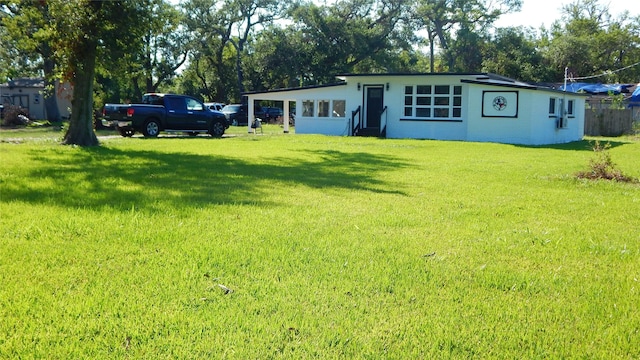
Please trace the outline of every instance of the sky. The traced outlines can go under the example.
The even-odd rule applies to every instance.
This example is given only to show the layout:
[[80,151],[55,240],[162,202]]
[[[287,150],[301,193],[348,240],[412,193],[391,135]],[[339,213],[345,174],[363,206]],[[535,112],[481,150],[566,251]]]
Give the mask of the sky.
[[[553,21],[559,20],[561,13],[561,7],[566,4],[575,2],[573,0],[522,0],[523,5],[521,12],[504,15],[494,24],[498,27],[517,26],[528,26],[536,29],[542,26],[549,28]],[[640,15],[640,0],[598,0],[601,5],[608,5],[610,14],[616,17],[626,10],[628,10],[632,16],[636,16]],[[316,3],[320,5],[333,3],[337,0],[312,0]],[[181,0],[169,0],[171,3],[176,4],[181,2]]]
[[[523,0],[522,12],[504,15],[494,24],[498,27],[517,26],[528,26],[538,29],[541,25],[548,29],[553,22],[560,19],[562,6],[574,2],[573,0]],[[615,18],[619,16],[623,11],[628,10],[631,16],[635,16],[640,15],[640,0],[601,0],[599,4],[608,5],[609,13]]]

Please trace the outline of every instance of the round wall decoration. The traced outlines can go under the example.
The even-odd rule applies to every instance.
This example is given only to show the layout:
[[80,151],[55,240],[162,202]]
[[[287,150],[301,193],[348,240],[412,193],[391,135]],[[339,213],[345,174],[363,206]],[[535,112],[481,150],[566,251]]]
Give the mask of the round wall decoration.
[[501,111],[507,108],[507,102],[504,96],[496,96],[493,100],[493,106],[495,110]]

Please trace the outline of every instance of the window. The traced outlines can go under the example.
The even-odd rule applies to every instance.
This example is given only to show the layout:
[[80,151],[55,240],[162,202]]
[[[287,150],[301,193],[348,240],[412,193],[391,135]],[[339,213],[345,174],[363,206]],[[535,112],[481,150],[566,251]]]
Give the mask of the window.
[[570,117],[574,117],[574,100],[568,100],[567,103],[567,115]]
[[186,102],[187,110],[192,111],[200,111],[204,110],[203,104],[194,99],[187,99]]
[[413,100],[414,98],[413,93],[414,87],[412,86],[405,86],[405,97],[404,106],[405,104],[404,112],[404,116],[411,117],[413,116],[413,104],[414,104]]
[[346,100],[303,100],[302,103],[303,110],[302,115],[304,117],[317,117],[322,118],[326,117],[341,118],[345,118],[346,108]]
[[318,117],[328,117],[329,115],[329,110],[330,102],[327,100],[319,100],[318,103]]
[[165,99],[165,103],[169,110],[181,111],[185,111],[186,109],[186,103],[184,98],[172,97],[166,97]]
[[305,117],[312,117],[314,114],[314,101],[312,100],[304,100],[302,104],[303,105],[303,109],[302,116]]
[[333,100],[333,109],[332,116],[335,117],[345,117],[346,100]]
[[549,115],[555,115],[556,113],[556,98],[550,98],[549,103]]
[[457,121],[461,120],[462,114],[462,86],[442,85],[416,85],[414,86],[405,86],[404,103],[404,112],[405,120],[450,120]]

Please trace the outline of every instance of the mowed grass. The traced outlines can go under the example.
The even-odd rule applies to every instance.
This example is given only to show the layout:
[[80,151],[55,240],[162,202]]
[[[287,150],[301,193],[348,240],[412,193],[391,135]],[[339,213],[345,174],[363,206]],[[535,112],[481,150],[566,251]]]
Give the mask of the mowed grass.
[[[457,358],[536,358],[627,359],[640,358],[640,185],[576,180],[573,174],[586,169],[593,154],[587,141],[547,147],[528,147],[503,144],[288,135],[276,129],[261,137],[242,132],[224,139],[176,137],[155,139],[105,138],[98,149],[61,146],[46,137],[0,140],[0,358],[145,358],[162,359],[377,358],[402,359]],[[609,153],[626,175],[640,177],[640,142],[630,139],[614,139]]]

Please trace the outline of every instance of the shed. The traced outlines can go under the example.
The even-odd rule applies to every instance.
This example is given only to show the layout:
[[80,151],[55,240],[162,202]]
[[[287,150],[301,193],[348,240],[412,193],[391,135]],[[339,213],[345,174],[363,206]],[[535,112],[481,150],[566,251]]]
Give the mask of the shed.
[[[45,87],[45,81],[41,78],[19,78],[0,85],[0,102],[5,105],[16,105],[28,110],[29,116],[34,119],[47,119],[46,107],[44,99]],[[55,93],[59,111],[62,118],[68,118],[70,114],[71,104],[71,95],[72,93],[70,85],[57,83],[56,82]]]
[[[585,95],[561,91],[528,84],[490,73],[424,73],[420,74],[350,74],[338,75],[336,83],[325,85],[246,93],[250,107],[256,101],[266,100],[290,102],[295,103],[296,134],[319,134],[349,136],[377,136],[382,137],[493,142],[532,145],[539,145],[570,142],[582,139],[584,132]],[[285,120],[289,117],[289,107],[285,105]]]

